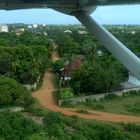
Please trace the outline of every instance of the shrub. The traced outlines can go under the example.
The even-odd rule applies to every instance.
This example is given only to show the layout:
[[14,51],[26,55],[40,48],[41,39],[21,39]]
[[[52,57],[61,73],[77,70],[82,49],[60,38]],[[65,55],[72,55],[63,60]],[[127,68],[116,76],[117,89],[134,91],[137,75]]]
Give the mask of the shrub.
[[60,93],[60,99],[66,99],[74,97],[74,95],[71,89],[69,88],[64,88],[66,89],[62,89],[62,91]]
[[114,100],[118,98],[118,96],[117,95],[112,93],[113,94],[109,94],[105,95],[104,99],[107,100]]
[[140,92],[138,91],[131,91],[123,93],[123,97],[133,97],[138,95],[139,96],[140,96]]
[[73,103],[74,104],[72,100],[64,100],[61,105],[62,106],[69,107],[73,107]]
[[128,132],[140,133],[140,125],[132,123],[124,124],[123,122],[122,126],[123,126],[125,130],[130,131]]
[[104,109],[104,106],[100,104],[96,104],[91,108],[96,109]]
[[54,72],[59,72],[60,70],[63,66],[63,60],[57,60],[52,63],[52,68]]
[[25,88],[20,84],[13,79],[2,76],[0,76],[0,105],[18,105],[27,106],[33,102],[33,99],[31,95],[27,89]]
[[68,120],[65,116],[60,113],[50,112],[45,116],[44,121],[44,123],[46,127],[48,132],[51,137],[56,137],[54,138],[58,137],[62,139],[64,136],[65,135],[64,130],[65,124],[67,124]]
[[136,113],[140,113],[140,103],[137,103],[133,105],[129,105],[125,106],[128,111],[131,112]]
[[64,125],[67,121],[67,119],[63,114],[56,112],[58,113],[52,112],[50,112],[45,116],[44,121],[44,122],[46,126],[50,126],[54,124],[58,124],[62,126],[63,126],[63,123]]
[[85,105],[89,107],[92,107],[94,109],[104,109],[104,107],[101,103],[100,105],[100,102],[99,102],[94,99],[95,100],[87,99],[86,100]]
[[2,140],[1,138],[3,138],[3,140],[20,140],[24,140],[31,135],[33,135],[35,133],[41,133],[39,132],[43,129],[41,127],[36,124],[31,120],[24,117],[23,116],[22,114],[18,113],[12,113],[7,111],[3,111],[0,113],[0,140]]
[[127,134],[128,133],[124,133],[120,130],[113,127],[107,126],[106,125],[103,129],[103,127],[98,130],[100,130],[102,134],[100,135],[100,139],[103,140],[131,140],[131,137],[129,133]]

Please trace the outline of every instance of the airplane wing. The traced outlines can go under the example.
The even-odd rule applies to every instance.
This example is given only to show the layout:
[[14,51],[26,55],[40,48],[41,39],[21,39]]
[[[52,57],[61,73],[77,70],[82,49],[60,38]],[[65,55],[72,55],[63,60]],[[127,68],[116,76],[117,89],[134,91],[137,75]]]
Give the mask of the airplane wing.
[[11,10],[20,9],[37,8],[51,8],[58,9],[56,8],[62,9],[60,8],[64,9],[66,8],[73,9],[77,9],[81,8],[94,6],[107,5],[112,5],[125,4],[129,4],[140,3],[140,0],[0,0],[0,9]]

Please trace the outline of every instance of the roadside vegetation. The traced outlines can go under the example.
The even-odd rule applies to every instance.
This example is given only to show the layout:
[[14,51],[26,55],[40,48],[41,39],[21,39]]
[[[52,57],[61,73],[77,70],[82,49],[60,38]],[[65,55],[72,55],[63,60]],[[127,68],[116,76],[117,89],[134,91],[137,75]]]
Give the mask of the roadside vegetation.
[[84,102],[78,102],[75,104],[71,102],[73,101],[68,100],[64,101],[62,105],[63,106],[68,107],[72,107],[85,110],[98,110],[108,112],[121,114],[134,115],[140,115],[140,92],[131,91],[126,93],[125,93],[121,96],[120,96],[113,94],[108,94],[103,98],[97,101],[96,99],[86,99],[86,101]]
[[30,92],[24,87],[15,80],[7,77],[1,76],[0,77],[0,109],[3,106],[21,106],[25,107],[33,103],[33,99]]
[[126,124],[120,123],[122,124],[114,124],[99,122],[82,120],[76,117],[77,116],[67,117],[65,116],[60,113],[55,113],[51,112],[45,115],[43,120],[43,124],[41,125],[34,122],[30,119],[26,117],[25,117],[20,113],[13,113],[6,111],[0,113],[0,139],[3,140],[13,140],[11,139],[18,140],[67,140],[90,140],[88,139],[97,140],[139,140],[140,129],[140,125],[138,124]]

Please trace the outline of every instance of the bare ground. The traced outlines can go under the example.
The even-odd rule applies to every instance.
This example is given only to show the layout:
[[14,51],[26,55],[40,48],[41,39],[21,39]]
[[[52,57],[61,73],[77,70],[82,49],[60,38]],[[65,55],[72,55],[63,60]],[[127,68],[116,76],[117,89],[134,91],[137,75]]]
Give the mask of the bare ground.
[[[55,74],[48,71],[48,72],[45,73],[42,86],[40,90],[36,91],[32,94],[40,103],[44,108],[47,108],[51,110],[56,112],[60,112],[68,116],[76,115],[77,116],[81,118],[88,119],[99,120],[103,121],[116,122],[140,122],[140,118],[139,116],[135,116],[125,115],[109,113],[105,112],[97,111],[89,111],[91,110],[87,111],[91,113],[92,114],[88,114],[76,113],[77,109],[69,108],[62,108],[58,106],[53,97],[53,91],[55,90],[52,81],[52,79]],[[58,60],[59,58],[56,52],[57,51],[53,51],[52,58],[53,61]]]

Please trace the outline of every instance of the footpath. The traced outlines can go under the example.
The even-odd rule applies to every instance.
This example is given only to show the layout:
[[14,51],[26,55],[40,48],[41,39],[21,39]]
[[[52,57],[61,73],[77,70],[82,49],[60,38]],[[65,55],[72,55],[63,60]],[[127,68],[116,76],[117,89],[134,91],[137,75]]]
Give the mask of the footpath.
[[[85,114],[79,113],[78,114],[77,109],[71,108],[65,108],[59,107],[53,97],[53,93],[56,89],[54,88],[52,80],[55,75],[55,74],[49,71],[47,72],[46,72],[43,79],[43,83],[42,86],[39,90],[32,93],[33,97],[37,99],[43,107],[48,109],[52,111],[59,112],[60,112],[68,116],[72,116],[75,115],[81,118],[87,119],[98,120],[112,122],[123,122],[127,123],[128,121],[130,123],[135,122],[139,122],[140,124],[140,116],[134,116],[118,114],[103,112],[100,111],[86,110],[90,113],[89,114]],[[54,61],[59,59],[59,57],[54,48],[54,50],[52,54],[52,60]]]

